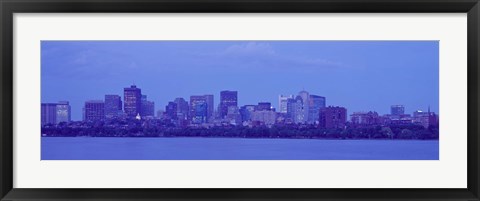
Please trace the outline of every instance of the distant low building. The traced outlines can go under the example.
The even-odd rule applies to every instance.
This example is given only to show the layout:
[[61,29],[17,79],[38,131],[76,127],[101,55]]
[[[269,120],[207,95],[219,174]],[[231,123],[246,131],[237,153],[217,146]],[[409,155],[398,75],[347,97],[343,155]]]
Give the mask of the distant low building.
[[156,115],[157,119],[164,119],[165,117],[165,111],[160,109],[161,110],[157,110]]
[[410,114],[406,114],[394,115],[388,114],[383,116],[383,121],[385,125],[403,125],[412,124],[413,120],[412,116]]
[[258,111],[267,111],[271,110],[272,107],[270,102],[259,102],[256,109]]
[[278,114],[274,111],[264,110],[260,111],[254,111],[252,114],[252,121],[255,122],[262,122],[266,125],[272,125],[276,123],[277,115]]
[[392,105],[391,108],[391,115],[396,116],[404,115],[405,109],[406,108],[402,105]]
[[255,105],[243,105],[239,110],[239,114],[240,112],[242,122],[244,122],[251,121],[252,117],[252,113],[255,111],[257,106]]
[[413,123],[422,125],[423,127],[427,128],[430,126],[438,126],[438,117],[434,112],[430,112],[429,109],[426,113],[425,111],[418,110],[413,113]]
[[368,112],[354,112],[354,113],[350,115],[352,125],[380,125],[381,123],[381,117],[377,114],[379,113],[370,111]]
[[322,128],[345,128],[347,120],[347,112],[346,108],[342,107],[338,107],[328,106],[330,107],[325,107],[320,109],[319,116],[319,127]]
[[225,120],[229,123],[235,125],[240,125],[242,122],[241,116],[239,110],[237,106],[229,106],[227,112],[227,116],[226,114]]

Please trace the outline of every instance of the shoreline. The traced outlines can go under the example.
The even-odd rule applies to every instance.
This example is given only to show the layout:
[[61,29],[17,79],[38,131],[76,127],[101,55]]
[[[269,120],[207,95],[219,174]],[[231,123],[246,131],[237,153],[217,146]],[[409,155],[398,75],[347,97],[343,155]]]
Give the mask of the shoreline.
[[239,137],[198,137],[200,136],[190,137],[181,136],[175,137],[128,137],[130,136],[124,137],[119,137],[97,136],[41,136],[41,138],[138,138],[142,139],[147,138],[153,138],[151,139],[158,138],[197,138],[218,139],[271,139],[276,140],[274,139],[291,140],[326,140],[324,141],[333,140],[339,140],[360,141],[414,141],[439,141],[439,139],[398,139],[378,138],[370,138],[372,139],[364,138],[344,138],[346,139],[340,138],[261,138],[243,137],[245,138]]

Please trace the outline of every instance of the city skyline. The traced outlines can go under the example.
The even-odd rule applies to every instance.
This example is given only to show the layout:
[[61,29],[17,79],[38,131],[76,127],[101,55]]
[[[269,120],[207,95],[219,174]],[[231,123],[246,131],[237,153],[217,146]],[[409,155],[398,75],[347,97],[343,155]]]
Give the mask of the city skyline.
[[[278,95],[295,95],[302,89],[327,98],[327,105],[348,107],[348,116],[355,111],[376,111],[381,114],[388,114],[391,105],[404,105],[407,113],[430,107],[432,112],[438,113],[438,42],[434,41],[397,42],[319,41],[298,42],[258,41],[253,42],[237,41],[210,41],[206,42],[180,41],[167,42],[163,41],[150,42],[142,41],[94,41],[42,41],[42,103],[54,103],[64,100],[69,101],[72,108],[71,120],[82,120],[81,108],[85,101],[102,99],[106,94],[119,95],[124,100],[123,88],[135,83],[149,99],[155,103],[155,112],[160,109],[165,110],[165,106],[179,96],[189,102],[191,95],[213,94],[215,109],[220,101],[220,91],[229,90],[238,91],[238,106],[257,104],[261,102],[269,102],[278,110]],[[317,54],[305,50],[319,50]],[[134,52],[144,52],[144,55]]]
[[[419,109],[411,112],[405,111],[405,105],[390,105],[390,113],[379,113],[373,110],[368,110],[353,111],[347,113],[349,107],[332,104],[326,104],[326,97],[315,95],[303,90],[296,95],[278,95],[278,105],[287,104],[284,112],[281,107],[277,108],[269,102],[258,102],[254,104],[238,105],[238,91],[229,90],[219,91],[221,102],[216,105],[213,101],[214,95],[210,94],[200,95],[191,95],[188,102],[182,97],[178,97],[166,104],[164,108],[156,110],[152,106],[144,105],[149,102],[153,105],[156,103],[147,100],[147,95],[141,93],[141,89],[135,85],[128,87],[124,87],[124,101],[122,106],[122,96],[116,95],[106,94],[104,100],[85,100],[82,110],[82,121],[100,121],[119,118],[123,119],[127,118],[131,119],[136,118],[149,118],[177,120],[188,120],[189,124],[211,124],[220,120],[232,119],[230,106],[234,107],[239,119],[235,124],[245,122],[244,118],[247,117],[249,121],[259,121],[271,124],[276,124],[279,117],[291,118],[292,123],[325,125],[326,121],[328,122],[333,120],[326,118],[319,113],[325,112],[332,113],[339,113],[343,122],[357,123],[362,122],[369,124],[375,123],[382,118],[392,119],[397,119],[406,123],[422,123],[416,117],[421,119],[427,115],[434,115],[437,122],[438,121],[437,114],[431,110],[429,105],[427,110]],[[60,123],[61,121],[67,122],[71,121],[71,108],[68,101],[59,101],[56,103],[42,103],[42,125],[44,125],[43,121]],[[256,116],[250,116],[252,111],[272,111],[276,116],[267,116],[271,113],[262,113],[261,120]],[[135,101],[128,103],[130,98],[141,97],[137,102]],[[52,119],[51,113],[56,113],[56,117]],[[430,125],[429,119],[424,125]],[[134,109],[135,113],[127,112]],[[344,125],[341,121],[336,124]]]

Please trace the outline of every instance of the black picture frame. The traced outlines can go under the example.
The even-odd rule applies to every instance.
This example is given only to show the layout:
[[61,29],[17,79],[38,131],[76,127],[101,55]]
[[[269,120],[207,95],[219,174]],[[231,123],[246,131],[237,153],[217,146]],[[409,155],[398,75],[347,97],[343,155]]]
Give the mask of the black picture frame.
[[[1,69],[1,84],[0,129],[0,197],[4,200],[182,200],[466,200],[480,200],[479,147],[480,143],[478,135],[479,113],[479,69],[479,17],[480,9],[479,0],[138,0],[70,0],[0,0],[1,20],[1,53],[0,57]],[[193,13],[211,12],[216,13],[253,13],[257,12],[276,13],[312,13],[317,12],[340,13],[408,13],[416,12],[423,13],[467,13],[468,21],[468,167],[468,187],[464,189],[23,189],[13,188],[13,107],[14,103],[13,96],[13,13],[113,13],[115,12],[146,13],[144,12]]]

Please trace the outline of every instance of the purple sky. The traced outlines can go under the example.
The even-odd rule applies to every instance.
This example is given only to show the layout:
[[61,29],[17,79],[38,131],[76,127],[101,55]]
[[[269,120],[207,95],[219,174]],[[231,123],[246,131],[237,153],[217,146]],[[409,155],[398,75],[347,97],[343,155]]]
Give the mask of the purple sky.
[[238,90],[239,105],[254,104],[263,101],[272,102],[274,107],[278,107],[278,94],[296,94],[303,89],[315,95],[326,96],[328,105],[346,107],[349,114],[358,111],[376,111],[382,114],[389,113],[390,105],[403,104],[407,113],[411,113],[417,109],[426,110],[429,105],[432,111],[438,113],[439,97],[439,48],[438,41],[42,41],[41,50],[41,98],[43,103],[67,100],[72,106],[72,120],[81,120],[82,115],[81,108],[86,100],[103,99],[105,94],[115,94],[123,96],[123,88],[135,83],[149,99],[154,101],[156,110],[165,108],[167,103],[177,97],[182,97],[188,101],[190,95],[214,94],[216,106],[219,102],[219,91],[224,90]]

